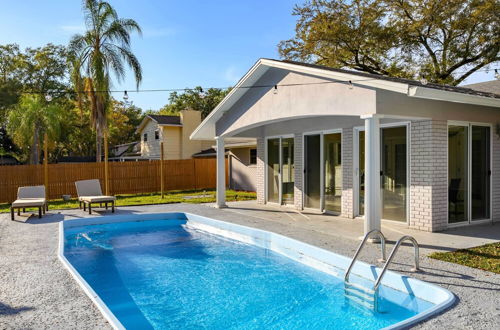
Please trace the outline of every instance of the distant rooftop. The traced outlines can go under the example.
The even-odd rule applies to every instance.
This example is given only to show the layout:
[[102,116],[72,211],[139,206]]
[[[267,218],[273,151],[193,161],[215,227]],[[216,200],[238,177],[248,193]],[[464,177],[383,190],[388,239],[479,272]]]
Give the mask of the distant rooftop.
[[180,116],[164,115],[149,115],[147,116],[156,122],[160,125],[182,125],[181,122]]
[[469,88],[477,91],[489,93],[496,94],[500,97],[500,80],[491,80],[493,81],[488,81],[479,83],[464,85],[463,87]]

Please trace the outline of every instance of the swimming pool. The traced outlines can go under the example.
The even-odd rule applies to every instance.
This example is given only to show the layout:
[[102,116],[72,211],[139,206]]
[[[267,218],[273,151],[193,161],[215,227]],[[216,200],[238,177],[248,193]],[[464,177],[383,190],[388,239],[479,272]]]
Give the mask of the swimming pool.
[[[272,328],[289,329],[361,329],[398,328],[418,321],[450,305],[455,298],[450,292],[437,286],[387,271],[379,291],[379,312],[374,312],[354,303],[344,295],[343,273],[349,263],[349,258],[273,233],[186,213],[166,213],[103,217],[65,221],[60,224],[60,244],[59,257],[105,316],[115,328],[189,329],[194,328],[220,329],[225,328],[252,329]],[[352,269],[352,278],[356,282],[367,287],[381,270],[360,261]]]

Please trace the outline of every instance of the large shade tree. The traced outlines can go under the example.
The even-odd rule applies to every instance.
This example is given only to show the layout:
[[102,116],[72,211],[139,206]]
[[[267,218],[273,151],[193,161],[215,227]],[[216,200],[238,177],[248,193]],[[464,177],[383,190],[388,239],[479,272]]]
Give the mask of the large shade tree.
[[500,2],[495,0],[310,0],[295,8],[293,14],[298,16],[295,37],[281,42],[278,47],[282,58],[304,61],[334,67],[350,68],[372,73],[399,77],[425,79],[431,82],[457,85],[473,73],[494,63],[500,61]]
[[72,67],[72,80],[75,88],[80,109],[84,106],[85,102],[82,98],[86,98],[90,107],[91,122],[96,131],[96,160],[101,161],[103,135],[107,129],[107,113],[111,100],[109,91],[112,85],[112,74],[119,82],[124,79],[127,65],[132,71],[138,88],[142,79],[142,69],[137,57],[131,52],[131,32],[141,34],[141,29],[137,22],[131,19],[119,18],[116,11],[108,2],[99,0],[83,0],[83,7],[86,29],[86,33],[73,36],[69,45],[69,56]]

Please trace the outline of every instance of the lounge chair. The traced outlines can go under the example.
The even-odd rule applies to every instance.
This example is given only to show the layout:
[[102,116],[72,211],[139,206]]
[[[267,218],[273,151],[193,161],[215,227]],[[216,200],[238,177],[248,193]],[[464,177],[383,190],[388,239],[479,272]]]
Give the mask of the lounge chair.
[[108,209],[108,203],[111,203],[112,210],[113,214],[115,210],[115,202],[116,198],[113,196],[106,196],[102,194],[101,186],[98,179],[93,179],[89,180],[85,180],[77,181],[75,183],[79,201],[80,209],[81,209],[83,204],[83,210],[86,211],[86,206],[88,206],[88,211],[91,215],[91,208],[93,203],[98,203],[102,206],[103,202],[105,204],[105,208]]
[[43,217],[42,216],[42,212],[44,215],[47,209],[48,211],[48,205],[46,199],[45,186],[27,186],[18,188],[17,199],[12,203],[10,208],[11,216],[11,220],[14,220],[14,211],[16,208],[19,216],[21,212],[21,208],[24,213],[26,208],[33,207],[38,208],[39,218]]

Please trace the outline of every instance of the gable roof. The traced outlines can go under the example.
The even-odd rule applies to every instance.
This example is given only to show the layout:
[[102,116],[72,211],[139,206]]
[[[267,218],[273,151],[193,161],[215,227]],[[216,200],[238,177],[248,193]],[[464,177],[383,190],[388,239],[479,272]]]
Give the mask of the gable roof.
[[135,133],[139,133],[145,126],[148,121],[151,120],[155,122],[160,126],[182,126],[182,124],[180,116],[164,115],[146,115],[139,125],[138,126]]
[[[421,98],[494,107],[500,107],[500,95],[476,90],[470,88],[435,84],[431,83],[424,84],[415,80],[391,77],[344,69],[339,69],[318,65],[285,60],[278,60],[262,58],[257,61],[226,96],[192,133],[190,138],[196,140],[211,139],[215,137],[215,124],[246,92],[250,88],[271,68],[275,68],[317,76],[345,83],[353,82],[357,85],[380,89],[405,94],[409,97]],[[273,86],[258,86],[271,88]]]
[[471,89],[476,91],[488,93],[492,93],[497,95],[497,97],[500,97],[500,80],[491,80],[493,81],[489,81],[472,84],[464,85],[463,87]]

